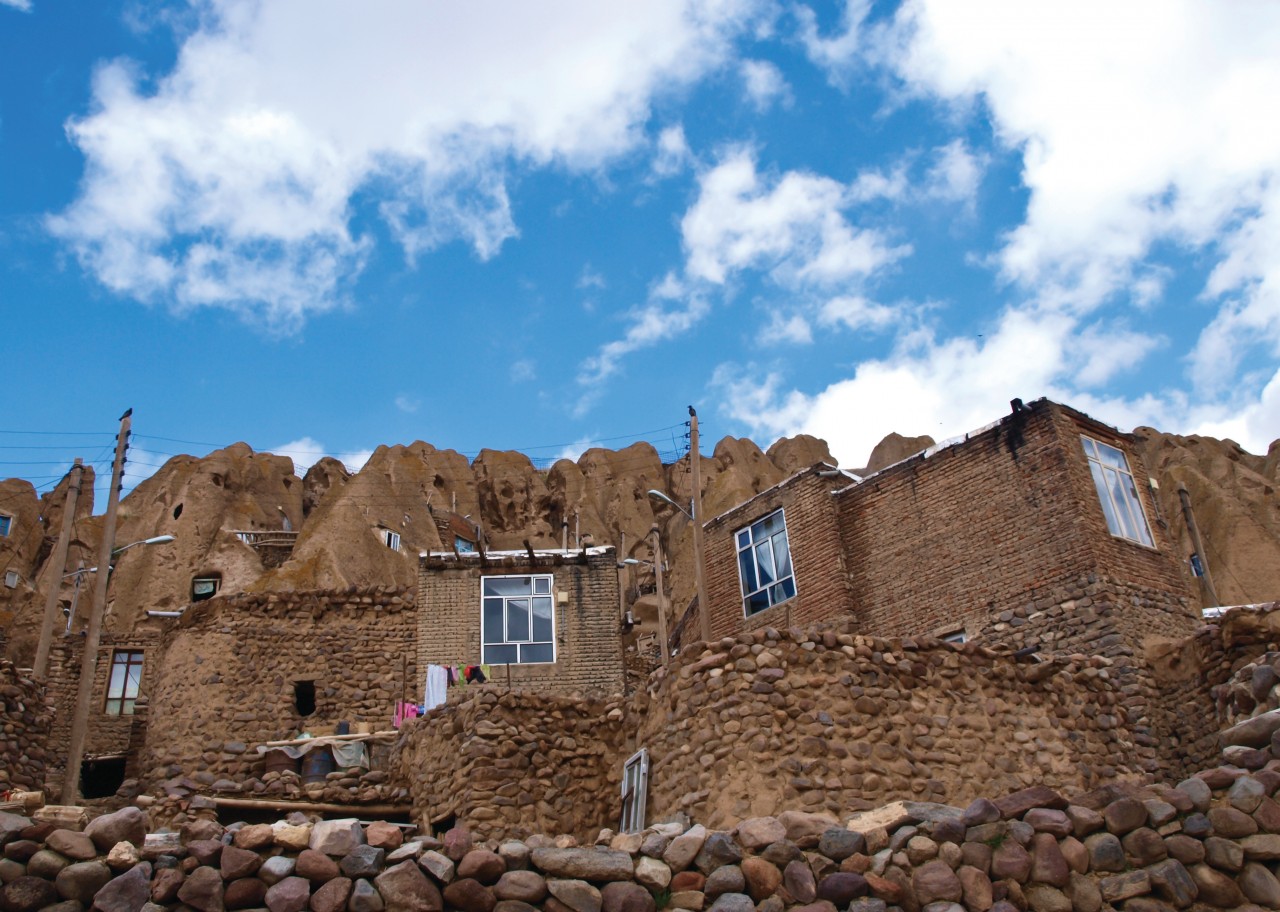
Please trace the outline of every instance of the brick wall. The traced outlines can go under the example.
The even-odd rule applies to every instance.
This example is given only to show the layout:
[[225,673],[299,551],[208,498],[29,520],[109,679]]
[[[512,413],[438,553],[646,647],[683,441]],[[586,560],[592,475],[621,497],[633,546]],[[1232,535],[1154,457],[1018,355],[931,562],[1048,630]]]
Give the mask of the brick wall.
[[[850,605],[844,551],[840,538],[835,505],[831,492],[840,481],[818,475],[822,468],[814,467],[763,493],[739,508],[708,523],[705,532],[708,600],[711,606],[711,635],[716,638],[766,626],[786,627],[807,624],[849,611]],[[745,617],[737,561],[736,532],[778,509],[783,508],[797,590],[795,598]],[[696,624],[683,636],[686,644],[698,638]]]
[[527,555],[464,555],[459,558],[426,557],[420,560],[418,592],[418,663],[424,671],[428,665],[480,664],[481,658],[481,580],[482,576],[552,574],[553,580],[556,658],[553,664],[492,666],[495,682],[506,685],[509,671],[512,686],[555,692],[587,692],[622,693],[624,684],[620,622],[620,594],[616,557],[612,547],[589,552],[541,552],[531,561]]

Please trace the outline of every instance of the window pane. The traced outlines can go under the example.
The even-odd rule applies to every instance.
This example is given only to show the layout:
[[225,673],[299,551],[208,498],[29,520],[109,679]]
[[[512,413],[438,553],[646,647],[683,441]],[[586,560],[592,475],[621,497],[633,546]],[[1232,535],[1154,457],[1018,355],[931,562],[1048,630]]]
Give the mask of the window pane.
[[742,584],[743,596],[748,595],[758,588],[754,559],[751,550],[739,553],[740,576]]
[[502,643],[505,638],[505,633],[503,619],[502,602],[501,598],[484,598],[483,603],[483,639],[485,643]]
[[781,511],[777,511],[760,521],[752,527],[753,538],[758,541],[775,533],[783,528],[783,515]]
[[119,697],[123,695],[124,691],[126,676],[126,667],[123,663],[113,660],[108,687],[108,695],[112,697]]
[[133,698],[138,695],[141,670],[141,665],[130,665],[127,672],[123,696],[127,698]]
[[755,553],[760,584],[764,586],[773,583],[777,578],[774,565],[771,543],[768,539],[755,546]]
[[750,544],[751,538],[749,529],[744,529],[737,533],[737,545],[739,549],[747,548]]
[[747,614],[752,614],[761,610],[769,607],[768,590],[762,590],[747,597],[744,601]]
[[780,579],[790,576],[792,572],[786,531],[784,530],[774,535],[772,540],[774,556],[777,564],[777,574]]
[[550,643],[520,645],[520,662],[525,663],[549,663],[554,661],[554,646]]
[[533,622],[532,637],[533,641],[548,642],[552,639],[552,600],[548,597],[533,598]]
[[507,631],[506,642],[512,642],[526,641],[529,639],[530,625],[529,613],[530,607],[530,599],[525,598],[521,599],[508,599],[507,604]]
[[485,580],[485,595],[494,595],[515,596],[531,594],[531,577],[494,577]]
[[1090,468],[1101,505],[1106,518],[1108,528],[1111,533],[1117,535],[1122,534],[1120,524],[1113,507],[1103,469],[1097,462],[1090,461]]
[[484,664],[518,664],[518,646],[509,645],[490,646],[482,647],[482,660]]
[[1127,477],[1111,469],[1103,469],[1115,508],[1115,513],[1121,529],[1120,534],[1132,540],[1137,540],[1138,536],[1126,500],[1126,483]]
[[135,711],[135,699],[124,699],[122,703],[120,714],[132,715]]
[[548,577],[534,578],[534,594],[549,594],[551,590],[551,579]]
[[1095,442],[1091,439],[1087,437],[1082,437],[1082,444],[1087,456],[1093,459],[1097,459],[1097,454]]
[[1115,448],[1099,442],[1096,444],[1098,453],[1098,457],[1104,465],[1117,468],[1128,473],[1128,465],[1123,453],[1119,450]]
[[780,585],[783,592],[783,600],[791,598],[795,596],[796,590],[794,577],[787,577]]

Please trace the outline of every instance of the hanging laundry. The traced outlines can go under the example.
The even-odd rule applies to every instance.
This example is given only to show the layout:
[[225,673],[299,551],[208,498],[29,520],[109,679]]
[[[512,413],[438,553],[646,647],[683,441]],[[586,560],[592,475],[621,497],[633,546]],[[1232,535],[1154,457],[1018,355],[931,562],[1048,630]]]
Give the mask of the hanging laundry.
[[429,710],[444,703],[446,698],[446,692],[448,685],[448,672],[444,666],[434,665],[428,665],[426,676],[426,688],[423,706]]
[[466,681],[469,683],[476,683],[481,684],[486,683],[487,677],[482,670],[480,665],[470,665],[466,667]]

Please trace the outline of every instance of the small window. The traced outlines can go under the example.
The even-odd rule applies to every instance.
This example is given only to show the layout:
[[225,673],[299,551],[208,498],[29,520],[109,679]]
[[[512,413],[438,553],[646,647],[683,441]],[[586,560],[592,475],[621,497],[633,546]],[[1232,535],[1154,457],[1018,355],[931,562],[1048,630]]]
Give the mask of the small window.
[[0,537],[8,537],[10,533],[13,520],[13,516],[9,514],[0,513]]
[[294,682],[295,709],[300,716],[310,716],[316,711],[316,693],[315,682],[311,680],[300,680]]
[[538,576],[503,576],[482,578],[482,664],[542,664],[555,662],[554,617],[551,575]]
[[790,555],[784,512],[780,509],[736,533],[739,569],[745,615],[749,616],[795,596],[796,588]]
[[16,588],[20,581],[20,577],[17,571],[10,570],[5,573],[4,581],[7,588]]
[[638,833],[645,828],[646,805],[649,765],[647,750],[642,748],[630,757],[624,766],[621,788],[622,811],[619,829],[619,833]]
[[207,574],[202,576],[194,578],[192,582],[192,602],[213,598],[219,590],[222,582],[220,574]]
[[384,528],[381,532],[382,539],[388,548],[399,552],[401,538],[400,534]]
[[1082,436],[1082,442],[1110,534],[1153,548],[1153,541],[1137,489],[1124,453],[1115,447]]
[[104,710],[107,715],[133,715],[142,671],[143,651],[120,651],[113,652]]
[[454,546],[458,553],[475,553],[475,543],[460,536],[455,536]]
[[945,642],[959,645],[968,641],[968,635],[964,629],[959,629],[941,634],[940,638]]

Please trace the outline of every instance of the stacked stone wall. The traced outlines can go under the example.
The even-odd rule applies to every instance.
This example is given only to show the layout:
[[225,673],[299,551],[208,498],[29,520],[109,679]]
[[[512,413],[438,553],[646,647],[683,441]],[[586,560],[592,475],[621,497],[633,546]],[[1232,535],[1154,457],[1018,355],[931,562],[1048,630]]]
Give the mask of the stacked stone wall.
[[6,659],[0,659],[0,793],[14,788],[28,790],[39,789],[43,783],[47,766],[53,760],[48,741],[53,716],[52,707],[46,700],[45,689],[25,672]]
[[[263,742],[293,738],[303,731],[331,733],[337,722],[366,723],[376,731],[390,729],[397,699],[421,700],[416,657],[416,610],[410,592],[384,587],[362,589],[243,594],[196,603],[166,635],[163,654],[147,687],[149,725],[139,767],[148,781],[183,775],[206,787],[221,779],[237,781],[262,774],[263,762],[255,747]],[[316,707],[311,715],[300,715],[296,701],[296,682],[312,682]]]
[[523,556],[483,560],[477,555],[451,560],[425,558],[420,561],[418,592],[418,667],[481,664],[481,578],[485,576],[549,574],[553,575],[555,651],[554,664],[492,666],[495,682],[559,693],[590,692],[621,694],[624,688],[620,593],[615,551],[609,549],[603,553],[539,556],[532,561]]
[[624,713],[620,696],[609,700],[507,690],[499,684],[468,688],[462,699],[454,699],[407,725],[397,760],[396,775],[410,790],[414,820],[424,826],[453,818],[481,837],[551,832],[573,833],[583,838],[599,829],[599,822],[617,817],[623,741]]

